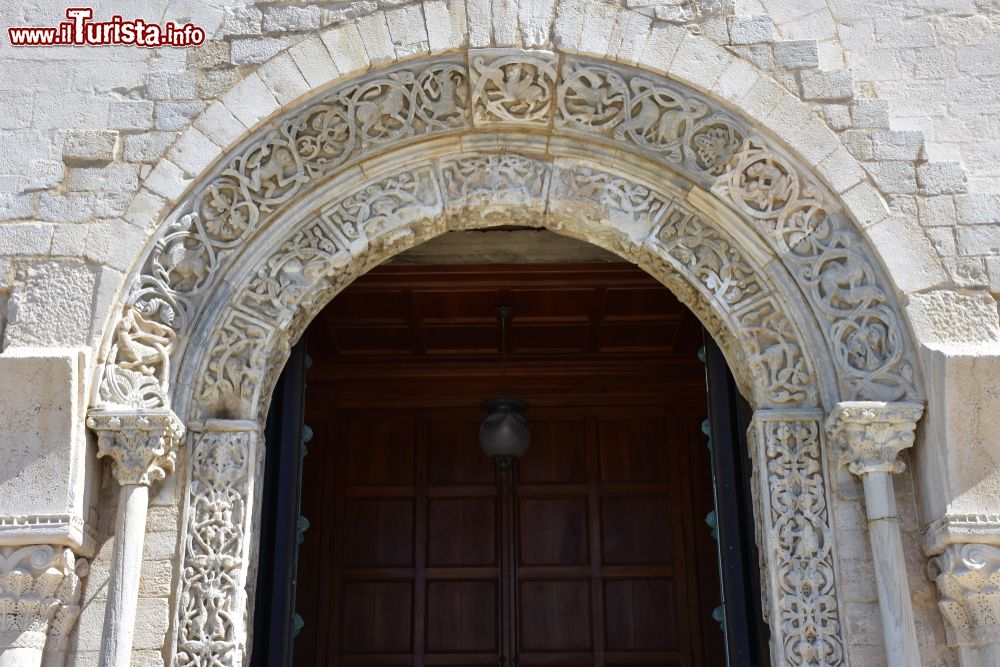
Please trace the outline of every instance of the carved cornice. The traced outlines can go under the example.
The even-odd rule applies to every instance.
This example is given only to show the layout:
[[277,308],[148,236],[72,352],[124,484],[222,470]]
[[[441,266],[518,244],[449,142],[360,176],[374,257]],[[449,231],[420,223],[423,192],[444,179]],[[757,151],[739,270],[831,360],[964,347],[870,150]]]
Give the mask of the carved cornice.
[[948,546],[943,553],[929,561],[929,574],[936,581],[940,596],[938,605],[945,620],[949,646],[982,646],[1000,641],[1000,548],[979,544],[954,544]]
[[72,548],[83,556],[92,556],[95,549],[95,530],[80,517],[74,514],[57,514],[8,515],[0,516],[0,546],[21,546],[44,543],[53,545],[58,544]]
[[19,547],[0,548],[0,654],[6,648],[27,648],[43,650],[48,642],[49,648],[61,649],[79,613],[80,579],[88,573],[88,562],[84,559],[78,559],[70,548],[47,545],[31,545]]
[[113,460],[115,477],[121,485],[148,485],[164,478],[173,470],[176,459],[176,449],[184,434],[183,424],[171,410],[160,410],[145,412],[118,412],[92,411],[87,418],[87,426],[98,434],[98,457],[108,456]]
[[931,556],[940,554],[951,544],[982,544],[1000,547],[1000,514],[979,513],[977,514],[947,514],[932,522],[924,531],[924,552]]
[[899,473],[905,470],[905,464],[897,459],[899,452],[911,446],[914,440],[916,424],[923,412],[923,406],[918,403],[866,402],[839,402],[825,424],[828,436],[852,474],[861,475],[877,472]]

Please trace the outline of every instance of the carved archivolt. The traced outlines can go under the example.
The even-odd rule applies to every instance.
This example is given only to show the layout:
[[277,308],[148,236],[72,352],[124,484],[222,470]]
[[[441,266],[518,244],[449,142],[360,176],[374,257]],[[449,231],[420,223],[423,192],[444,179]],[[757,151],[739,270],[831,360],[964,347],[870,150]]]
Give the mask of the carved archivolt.
[[[542,51],[471,50],[465,58],[459,55],[412,63],[342,85],[258,133],[181,207],[154,243],[140,273],[133,282],[117,322],[101,374],[99,403],[139,408],[169,407],[176,363],[196,322],[223,275],[252,237],[305,190],[373,154],[437,135],[501,128],[548,132],[637,152],[712,190],[764,234],[797,282],[821,327],[840,377],[841,399],[897,400],[915,394],[913,370],[904,358],[908,340],[898,310],[880,284],[884,281],[860,239],[829,196],[810,176],[750,131],[746,122],[704,97],[669,80],[630,68]],[[475,158],[454,166],[464,188],[477,188],[485,202],[500,186],[504,178],[520,181],[524,198],[543,196],[523,189],[548,187],[510,161],[501,173],[493,161],[488,182],[469,177]],[[415,190],[424,175],[413,173],[413,182],[369,205],[390,208],[409,195],[418,207],[422,193]],[[758,312],[755,330],[785,337],[786,323],[778,313]],[[357,216],[363,192],[330,215]],[[231,364],[220,371],[239,390],[241,370]],[[454,199],[459,182],[438,184]],[[288,266],[288,281],[296,267]]]

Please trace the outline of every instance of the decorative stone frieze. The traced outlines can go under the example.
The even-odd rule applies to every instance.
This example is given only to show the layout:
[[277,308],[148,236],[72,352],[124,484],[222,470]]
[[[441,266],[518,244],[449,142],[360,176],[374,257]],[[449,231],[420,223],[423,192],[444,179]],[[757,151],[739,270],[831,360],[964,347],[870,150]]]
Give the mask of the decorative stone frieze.
[[938,606],[946,622],[946,630],[949,646],[969,646],[982,648],[992,644],[1000,648],[1000,547],[982,544],[952,544],[947,547],[944,552],[929,561],[929,573],[937,584],[940,595]]
[[193,434],[181,554],[180,599],[178,606],[176,651],[172,664],[178,667],[200,665],[237,666],[245,663],[247,633],[247,602],[246,589],[255,475],[258,461],[257,448],[259,426],[256,422],[211,420]]
[[905,464],[897,459],[899,452],[912,446],[914,441],[916,424],[923,412],[923,405],[915,403],[895,403],[848,402],[839,404],[828,420],[828,432],[844,463],[852,473],[859,476],[875,472],[900,473],[905,470]]
[[98,456],[112,458],[114,474],[121,485],[149,485],[153,482],[164,479],[173,469],[176,458],[176,447],[183,435],[184,429],[179,419],[170,411],[139,413],[92,412],[88,417],[87,426],[98,434]]
[[0,547],[0,664],[4,667],[28,667],[40,665],[44,656],[55,664],[62,664],[61,658],[65,650],[66,640],[79,614],[80,581],[88,572],[88,560],[77,558],[71,549],[59,546],[43,545]]
[[764,610],[771,630],[771,658],[774,665],[838,666],[847,663],[833,552],[833,538],[821,448],[821,413],[816,410],[756,410],[749,431],[755,491],[755,516],[767,598]]
[[891,474],[901,473],[906,467],[897,457],[900,451],[913,445],[916,424],[923,412],[923,405],[916,403],[847,402],[837,404],[826,422],[827,433],[844,463],[852,473],[861,477],[864,488],[865,502],[887,661],[890,667],[911,667],[920,663],[920,655],[893,485]]

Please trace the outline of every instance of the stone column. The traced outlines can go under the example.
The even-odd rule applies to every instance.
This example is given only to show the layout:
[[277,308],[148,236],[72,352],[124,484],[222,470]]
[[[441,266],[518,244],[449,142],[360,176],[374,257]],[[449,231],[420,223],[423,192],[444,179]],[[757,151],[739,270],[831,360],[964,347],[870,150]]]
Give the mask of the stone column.
[[822,413],[815,409],[762,409],[755,412],[748,434],[753,462],[754,510],[759,550],[763,568],[762,581],[767,597],[763,608],[771,631],[771,658],[774,665],[842,665],[846,662],[833,553],[833,540],[821,445]]
[[85,559],[77,559],[73,551],[65,546],[45,545],[30,545],[0,548],[0,667],[37,667],[43,664],[48,665],[62,665],[64,661],[65,641],[79,613],[80,578],[86,576],[88,564]]
[[183,425],[170,410],[142,412],[92,412],[88,418],[87,425],[98,434],[98,457],[109,456],[113,461],[114,474],[121,486],[116,520],[115,535],[101,652],[101,667],[126,667],[130,664],[147,514],[149,486],[154,482],[163,479],[173,469],[176,456],[175,448],[184,434]]
[[930,574],[935,579],[940,593],[939,608],[945,621],[948,644],[958,648],[961,667],[994,667],[1000,664],[1000,547],[983,544],[949,544],[941,554],[930,561]]
[[892,475],[903,471],[906,465],[896,459],[899,452],[913,445],[916,423],[923,413],[923,405],[915,403],[845,402],[837,405],[826,424],[829,435],[849,471],[862,478],[886,653],[889,667],[910,667],[921,664],[912,605],[901,539],[900,523],[895,501]]

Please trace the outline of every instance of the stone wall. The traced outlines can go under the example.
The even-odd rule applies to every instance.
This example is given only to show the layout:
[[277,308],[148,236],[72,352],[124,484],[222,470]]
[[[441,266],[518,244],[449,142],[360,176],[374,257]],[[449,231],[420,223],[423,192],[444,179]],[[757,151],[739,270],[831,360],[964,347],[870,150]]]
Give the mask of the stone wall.
[[[713,41],[806,102],[854,158],[836,165],[831,178],[857,178],[876,187],[880,197],[853,203],[880,222],[868,231],[901,295],[919,292],[910,303],[918,339],[924,344],[998,343],[996,299],[1000,294],[1000,58],[1000,11],[994,2],[966,0],[739,0],[629,0],[625,5],[596,1],[467,0],[247,3],[186,1],[96,5],[96,19],[118,12],[158,21],[195,22],[212,37],[202,48],[148,50],[128,47],[17,49],[0,39],[0,300],[0,353],[39,347],[98,348],[118,294],[167,206],[228,147],[240,141],[259,121],[337,76],[336,72],[460,46],[560,46],[636,59],[629,49],[664,31],[685,29]],[[836,475],[834,510],[852,665],[884,664],[860,484],[845,473]],[[167,657],[171,581],[176,569],[178,513],[182,495],[172,477],[152,499],[134,657],[137,664],[162,664]],[[921,530],[933,517],[918,508],[911,472],[896,483],[910,560],[907,564],[926,665],[953,664],[919,545]],[[96,550],[86,588],[76,646],[79,664],[96,664],[112,541],[115,482],[105,473]],[[37,5],[0,5],[1,25],[53,25],[63,18],[64,5],[47,0]],[[986,322],[928,342],[934,331],[958,322]]]

